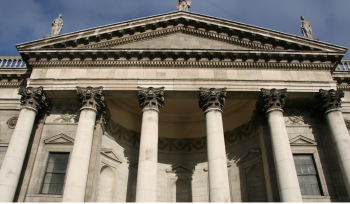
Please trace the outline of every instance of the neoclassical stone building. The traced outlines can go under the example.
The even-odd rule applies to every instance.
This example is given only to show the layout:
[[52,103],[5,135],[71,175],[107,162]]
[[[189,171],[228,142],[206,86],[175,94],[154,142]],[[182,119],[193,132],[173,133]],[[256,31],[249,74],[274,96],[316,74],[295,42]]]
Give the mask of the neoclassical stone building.
[[21,57],[2,57],[0,64],[0,201],[37,202],[254,202],[262,201],[311,202],[350,201],[350,145],[348,127],[350,123],[349,65],[347,61],[341,61],[348,48],[258,27],[184,11],[178,11],[51,37],[17,45]]

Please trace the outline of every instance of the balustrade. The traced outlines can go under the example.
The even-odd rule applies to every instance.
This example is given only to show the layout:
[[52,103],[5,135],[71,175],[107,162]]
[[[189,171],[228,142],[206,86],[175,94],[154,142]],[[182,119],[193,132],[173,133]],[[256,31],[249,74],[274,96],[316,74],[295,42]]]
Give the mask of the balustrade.
[[1,56],[0,59],[0,68],[26,68],[26,64],[25,63],[20,56]]

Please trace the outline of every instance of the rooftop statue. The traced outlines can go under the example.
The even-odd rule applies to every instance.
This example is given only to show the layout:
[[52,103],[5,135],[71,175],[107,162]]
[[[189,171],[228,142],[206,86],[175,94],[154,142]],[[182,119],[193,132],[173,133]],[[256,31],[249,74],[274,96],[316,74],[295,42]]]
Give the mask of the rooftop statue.
[[44,35],[43,37],[46,38],[54,36],[60,35],[60,34],[62,30],[63,25],[62,14],[59,14],[58,18],[55,19],[52,23],[51,34]]
[[177,9],[179,11],[188,11],[189,7],[190,8],[192,1],[182,0],[178,0]]
[[60,35],[60,34],[62,30],[63,25],[62,14],[59,14],[58,18],[53,21],[52,25],[51,34],[52,36],[59,35]]
[[301,31],[303,34],[305,38],[307,38],[315,40],[319,40],[319,38],[316,38],[312,37],[313,33],[312,34],[312,29],[310,24],[309,21],[306,21],[304,16],[301,16],[301,20],[302,20],[301,24],[300,28],[301,26]]

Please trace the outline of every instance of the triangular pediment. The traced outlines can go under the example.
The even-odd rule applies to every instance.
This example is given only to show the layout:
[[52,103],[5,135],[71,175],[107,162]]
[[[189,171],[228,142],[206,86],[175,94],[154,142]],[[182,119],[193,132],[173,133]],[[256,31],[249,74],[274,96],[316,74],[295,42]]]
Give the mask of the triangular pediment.
[[[247,49],[264,50],[296,50],[346,52],[346,48],[293,35],[241,23],[189,12],[174,12],[108,25],[53,37],[17,45],[18,50],[21,52],[28,49],[57,48],[84,48],[89,49],[94,48],[133,47],[137,48],[137,43],[142,47],[146,47],[147,43],[152,39],[158,39],[151,42],[158,42],[164,39],[169,39],[175,34],[179,33],[186,34],[189,40],[190,38],[194,44],[187,45],[182,42],[177,41],[178,47],[185,46],[181,48],[205,46],[199,42],[209,42],[214,44],[213,46],[219,49],[225,49],[220,47],[220,45],[231,47],[227,49],[239,49],[243,48]],[[158,48],[167,48],[170,43],[162,41],[166,44],[159,44]],[[219,42],[216,46],[214,42]],[[175,42],[174,46],[177,46]]]
[[304,136],[300,135],[295,137],[290,140],[290,145],[295,146],[313,145],[317,145],[317,142]]
[[261,154],[261,150],[259,149],[249,149],[249,151],[245,153],[242,157],[237,163],[240,163],[246,161],[255,157],[256,156]]
[[74,139],[62,133],[61,134],[54,136],[44,140],[44,143],[47,144],[64,144],[73,145],[74,143]]
[[111,159],[120,163],[122,163],[122,160],[120,156],[112,150],[102,150],[101,153],[103,155],[110,159]]
[[184,165],[180,164],[181,165],[176,165],[170,168],[166,169],[166,172],[171,173],[193,173],[193,170],[192,170],[188,167]]

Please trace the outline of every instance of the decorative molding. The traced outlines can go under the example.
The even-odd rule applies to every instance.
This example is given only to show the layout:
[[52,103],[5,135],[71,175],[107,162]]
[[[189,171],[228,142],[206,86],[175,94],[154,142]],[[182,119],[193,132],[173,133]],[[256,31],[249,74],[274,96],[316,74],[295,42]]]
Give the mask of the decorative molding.
[[76,119],[77,115],[75,114],[77,111],[78,110],[74,110],[69,108],[63,110],[59,107],[56,107],[57,112],[61,114],[59,117],[54,120],[55,121],[61,121],[61,123],[76,123],[77,121]]
[[297,136],[289,140],[291,146],[317,146],[317,142],[311,139],[301,135]]
[[316,96],[316,100],[315,104],[311,107],[313,110],[319,111],[323,113],[325,113],[331,110],[339,110],[342,108],[341,105],[341,97],[342,99],[345,95],[343,90],[339,90],[335,91],[334,89],[328,90],[326,90],[320,89],[318,94]]
[[95,109],[98,113],[105,112],[106,105],[104,96],[102,92],[103,87],[94,88],[89,86],[89,87],[86,88],[82,87],[77,87],[77,91],[76,92],[78,96],[79,101],[79,105],[80,109],[86,108]]
[[52,106],[51,100],[47,98],[45,93],[43,91],[43,87],[33,88],[34,87],[30,87],[24,88],[26,87],[20,87],[18,90],[18,94],[22,96],[21,97],[20,102],[22,107],[27,107],[39,112],[41,110],[45,109],[47,110],[51,108]]
[[155,61],[150,60],[146,61],[130,60],[124,60],[102,61],[98,60],[92,61],[60,61],[36,62],[28,62],[34,68],[39,68],[60,67],[64,68],[71,67],[112,67],[110,68],[121,67],[123,68],[128,67],[140,67],[144,68],[151,67],[159,67],[166,68],[164,67],[175,68],[241,68],[248,69],[246,68],[257,69],[289,69],[293,70],[297,69],[310,70],[328,70],[333,69],[335,65],[331,64],[315,63],[310,64],[306,63],[287,63],[271,62],[267,63],[261,62],[243,62],[221,61],[209,61],[205,62],[195,61]]
[[44,140],[44,143],[47,144],[58,144],[73,145],[74,143],[74,139],[62,133],[57,135]]
[[122,163],[123,162],[120,156],[112,150],[110,149],[102,149],[101,154],[111,159],[120,163]]
[[200,108],[206,113],[208,110],[209,109],[219,109],[222,111],[224,107],[225,103],[226,92],[226,88],[219,89],[213,88],[207,89],[209,88],[202,88],[201,86],[200,91],[200,98],[198,103]]
[[248,152],[243,155],[240,160],[235,163],[238,163],[236,164],[241,163],[245,161],[250,160],[250,159],[255,157],[256,156],[261,154],[261,150],[259,149],[249,149]]
[[180,164],[176,165],[174,165],[170,168],[167,168],[165,171],[168,173],[191,173],[191,175],[194,171],[194,169],[192,169],[184,165]]
[[278,89],[280,90],[274,89],[261,89],[261,92],[259,96],[259,101],[257,102],[256,109],[261,112],[266,113],[270,110],[273,109],[283,109],[285,102],[284,100],[287,96],[287,89]]
[[288,121],[287,119],[286,123],[290,122],[292,126],[293,125],[306,125],[306,121],[305,121],[303,112],[298,110],[293,110],[285,112],[285,117],[286,115],[288,117]]
[[[206,151],[207,147],[206,144],[206,137],[192,138],[170,138],[158,137],[158,147],[159,151],[174,152],[189,152]],[[246,138],[253,136],[257,133],[260,126],[260,122],[258,116],[254,115],[249,122],[243,125],[238,127],[233,130],[224,132],[225,143],[227,147],[238,143]],[[138,148],[140,143],[140,133],[130,130],[111,120],[108,124],[106,128],[107,132],[104,134],[116,141],[124,143]]]
[[164,91],[165,87],[157,88],[150,87],[148,88],[137,87],[138,89],[138,97],[139,105],[142,109],[147,108],[155,108],[158,110],[159,107],[162,108],[164,107]]
[[14,129],[17,123],[18,119],[18,117],[13,117],[9,119],[6,123],[10,129]]

